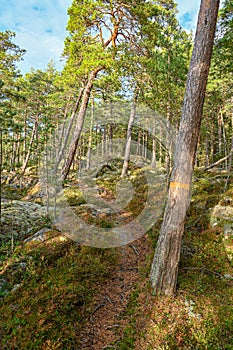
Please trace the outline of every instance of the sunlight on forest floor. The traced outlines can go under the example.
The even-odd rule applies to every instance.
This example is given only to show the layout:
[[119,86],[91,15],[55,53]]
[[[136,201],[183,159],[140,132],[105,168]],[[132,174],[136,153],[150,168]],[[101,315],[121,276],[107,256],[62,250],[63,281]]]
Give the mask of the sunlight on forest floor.
[[[88,248],[73,242],[53,229],[49,231],[44,242],[19,243],[15,241],[12,251],[5,252],[11,249],[10,245],[1,246],[2,275],[0,279],[2,289],[0,313],[3,317],[4,323],[0,333],[1,349],[120,349],[145,350],[162,349],[233,349],[233,266],[227,255],[223,238],[223,225],[210,226],[211,209],[219,203],[224,204],[228,199],[233,197],[233,184],[229,184],[227,192],[223,193],[224,181],[216,174],[197,174],[194,179],[192,203],[188,213],[179,271],[177,296],[171,297],[152,296],[148,277],[161,219],[142,239],[122,248],[106,249]],[[80,192],[76,199],[75,192],[67,188],[68,197],[74,207],[80,205]],[[91,327],[96,330],[96,338],[92,331]]]

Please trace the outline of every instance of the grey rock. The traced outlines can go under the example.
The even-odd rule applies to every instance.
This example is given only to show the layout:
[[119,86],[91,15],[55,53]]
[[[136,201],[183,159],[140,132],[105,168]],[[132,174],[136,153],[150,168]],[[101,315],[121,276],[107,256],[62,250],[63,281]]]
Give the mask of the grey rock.
[[50,231],[50,229],[46,228],[42,228],[33,235],[32,236],[25,239],[24,242],[27,243],[29,242],[36,241],[42,242],[46,240],[45,232],[46,233]]
[[233,224],[231,225],[229,224],[225,224],[224,227],[224,239],[227,239],[231,237],[233,238]]
[[215,226],[217,222],[218,223],[225,222],[223,221],[232,222],[233,224],[233,207],[231,206],[226,206],[216,205],[213,209],[211,215],[211,222],[212,226]]
[[22,269],[26,269],[27,265],[25,262],[20,262],[19,265]]
[[20,284],[15,284],[12,289],[11,292],[16,292],[14,291],[18,290],[18,288],[22,285]]
[[231,261],[233,260],[233,207],[229,205],[224,206],[222,205],[218,205],[213,208],[211,215],[211,219],[210,222],[213,228],[214,227],[220,225],[224,230],[224,235],[223,239],[225,246],[228,259]]
[[35,232],[36,228],[39,229],[43,226],[46,219],[46,208],[38,204],[24,201],[13,200],[13,201],[2,202],[2,220],[3,240],[8,240],[12,235],[16,238],[20,240],[26,238],[30,232]]
[[7,283],[6,279],[2,278],[0,280],[0,292]]

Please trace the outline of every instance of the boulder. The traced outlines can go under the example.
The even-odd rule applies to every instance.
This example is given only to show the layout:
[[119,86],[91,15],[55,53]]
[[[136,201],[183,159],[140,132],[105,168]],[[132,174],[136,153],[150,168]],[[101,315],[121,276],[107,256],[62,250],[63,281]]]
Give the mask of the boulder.
[[30,202],[15,200],[7,201],[2,203],[2,213],[1,217],[2,231],[1,238],[6,241],[14,237],[14,239],[20,240],[24,239],[28,236],[44,226],[47,220],[46,208],[38,204]]
[[224,231],[224,236],[223,238],[226,249],[228,259],[231,261],[233,260],[233,207],[229,205],[228,206],[218,205],[213,208],[211,215],[211,219],[210,222],[213,227],[218,226],[219,226],[223,227]]

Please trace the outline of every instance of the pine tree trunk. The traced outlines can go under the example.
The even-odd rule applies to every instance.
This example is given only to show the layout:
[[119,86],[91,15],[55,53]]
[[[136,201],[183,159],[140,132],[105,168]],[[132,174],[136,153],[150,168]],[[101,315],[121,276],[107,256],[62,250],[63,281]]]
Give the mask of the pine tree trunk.
[[155,124],[153,121],[152,137],[152,154],[151,167],[154,168],[156,167],[156,143],[155,132],[156,132],[155,128]]
[[92,106],[91,117],[89,133],[88,143],[87,158],[86,156],[87,160],[86,168],[89,170],[91,165],[91,153],[92,137],[93,128],[94,114],[94,96],[92,99]]
[[[81,88],[77,99],[75,103],[75,105],[73,109],[72,114],[70,118],[69,123],[64,136],[64,141],[60,143],[62,144],[60,151],[59,149],[59,151],[58,160],[56,166],[58,167],[64,155],[66,146],[67,146],[68,139],[70,135],[71,129],[73,125],[79,106],[84,90],[84,88]],[[65,114],[67,114],[67,111],[65,111]],[[64,124],[62,125],[65,125],[65,121],[64,119]]]
[[179,130],[174,159],[174,165],[171,177],[167,202],[160,234],[156,249],[151,271],[151,281],[154,294],[162,294],[171,295],[175,293],[176,287],[181,245],[184,228],[185,217],[190,201],[190,188],[197,145],[200,130],[200,126],[207,80],[211,59],[219,4],[219,0],[202,0],[201,3],[193,52],[188,75],[180,125]]
[[205,142],[205,166],[206,168],[209,164],[209,140],[208,135],[206,135]]
[[83,93],[82,100],[82,101],[78,115],[76,127],[74,131],[74,132],[72,140],[68,153],[67,158],[63,166],[61,173],[61,179],[63,182],[66,178],[68,174],[74,158],[76,151],[80,138],[83,126],[85,116],[90,96],[91,90],[93,86],[94,79],[95,79],[98,73],[98,72],[102,70],[102,66],[94,70],[90,75],[89,79]]
[[23,163],[21,171],[21,176],[23,176],[25,172],[26,168],[28,164],[29,159],[31,155],[32,150],[32,146],[35,136],[37,132],[38,126],[38,116],[37,116],[34,124],[29,145],[28,147],[28,151],[26,157],[24,161],[24,165]]
[[123,177],[127,175],[129,165],[130,157],[131,138],[133,125],[134,123],[136,108],[136,104],[138,96],[138,92],[136,92],[134,99],[134,100],[132,103],[132,104],[129,121],[128,124],[127,132],[127,136],[125,150],[124,161],[122,170],[121,177]]

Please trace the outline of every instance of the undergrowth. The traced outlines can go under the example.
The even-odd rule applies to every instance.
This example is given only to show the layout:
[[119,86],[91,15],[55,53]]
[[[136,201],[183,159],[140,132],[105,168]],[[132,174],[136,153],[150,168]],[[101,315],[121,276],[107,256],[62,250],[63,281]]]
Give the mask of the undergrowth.
[[[179,270],[177,294],[172,297],[152,296],[150,287],[149,276],[153,253],[149,252],[145,264],[141,265],[139,260],[139,282],[133,288],[127,307],[118,317],[123,321],[124,327],[118,329],[119,339],[108,349],[127,350],[188,350],[193,349],[208,350],[233,349],[233,267],[227,256],[223,239],[223,227],[210,227],[211,208],[220,203],[226,204],[226,198],[232,198],[233,190],[231,183],[227,192],[223,193],[224,181],[219,181],[218,177],[211,175],[203,176],[194,180],[193,195],[186,222]],[[22,349],[40,349],[44,350],[57,349],[79,349],[82,326],[87,323],[91,313],[93,298],[107,281],[117,262],[117,249],[98,249],[83,247],[67,239],[61,239],[54,231],[45,243],[35,243],[17,246],[3,266],[3,278],[7,280],[7,288],[10,292],[3,296],[0,313],[4,320],[0,335],[0,347],[7,350]],[[72,190],[66,190],[71,205],[80,205],[80,193]],[[152,246],[155,247],[161,221],[147,234]],[[108,175],[106,182],[99,181],[99,185],[108,187],[113,192],[112,181]],[[129,203],[130,211],[137,213],[139,207],[138,201]],[[146,189],[143,176],[135,180],[135,185]],[[143,194],[138,193],[138,198],[143,198]],[[11,290],[16,286],[15,292]]]
[[[132,299],[129,303],[126,312],[129,322],[119,343],[115,344],[114,349],[122,350],[126,349],[133,350],[186,350],[195,349],[206,350],[233,349],[233,263],[228,259],[223,239],[223,228],[218,226],[213,229],[210,225],[210,214],[213,207],[220,203],[224,203],[224,198],[232,198],[233,189],[231,184],[227,192],[223,194],[224,182],[213,176],[207,174],[204,178],[194,182],[192,202],[187,217],[180,264],[177,289],[177,293],[174,297],[152,296],[148,279],[152,259],[151,255],[147,270],[141,276],[141,281],[132,295]],[[150,236],[153,243],[158,234],[158,230],[152,230]]]
[[79,333],[83,323],[87,318],[90,312],[89,306],[93,296],[99,289],[113,268],[116,260],[116,254],[111,250],[105,250],[83,247],[68,240],[50,239],[46,244],[32,244],[20,248],[5,268],[3,276],[7,279],[9,290],[16,284],[18,288],[3,298],[0,313],[4,319],[4,323],[0,332],[1,338],[0,349],[73,349],[77,348],[79,341]]

